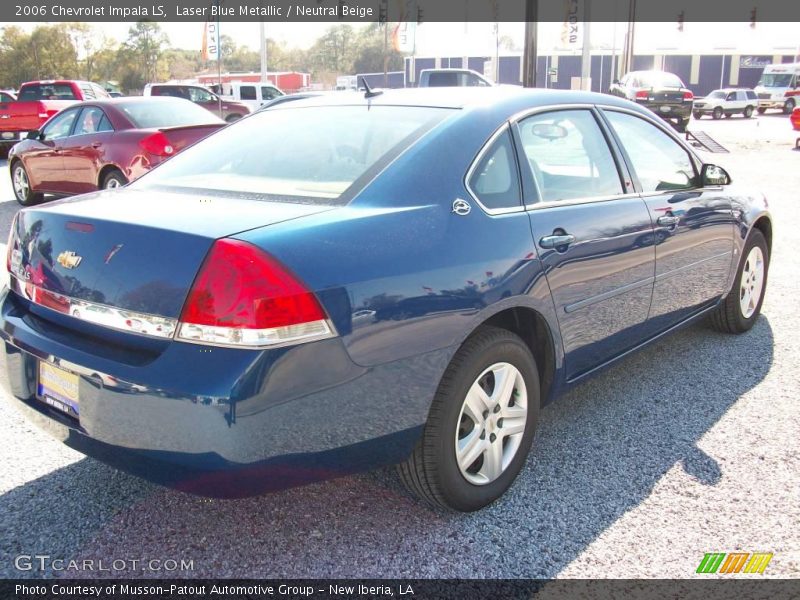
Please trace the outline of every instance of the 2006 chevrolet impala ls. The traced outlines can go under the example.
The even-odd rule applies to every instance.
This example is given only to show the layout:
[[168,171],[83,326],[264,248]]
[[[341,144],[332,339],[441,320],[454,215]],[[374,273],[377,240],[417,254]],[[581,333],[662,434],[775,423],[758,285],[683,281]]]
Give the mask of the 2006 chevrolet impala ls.
[[724,169],[703,161],[654,115],[626,100],[588,93],[506,88],[386,91],[307,98],[259,112],[189,148],[128,186],[20,211],[7,244],[11,288],[3,292],[0,327],[10,391],[19,406],[74,447],[125,469],[198,494],[245,495],[396,462],[408,487],[432,503],[463,511],[477,510],[504,494],[520,471],[532,443],[541,407],[573,384],[666,333],[703,316],[722,332],[745,333],[759,316],[767,280],[772,228],[764,196],[735,188]]

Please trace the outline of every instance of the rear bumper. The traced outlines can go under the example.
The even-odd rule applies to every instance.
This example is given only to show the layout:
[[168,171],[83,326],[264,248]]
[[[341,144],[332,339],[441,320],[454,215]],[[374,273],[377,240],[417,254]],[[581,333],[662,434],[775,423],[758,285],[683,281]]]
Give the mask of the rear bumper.
[[678,103],[660,103],[642,102],[636,102],[650,110],[662,118],[668,120],[672,120],[676,119],[681,120],[690,118],[692,110],[692,102]]
[[782,109],[786,101],[785,99],[771,100],[764,100],[758,99],[758,108],[766,108],[768,109],[773,108],[780,108]]
[[[369,369],[353,364],[340,339],[330,339],[289,348],[262,351],[213,349],[173,341],[153,362],[133,367],[65,345],[9,298],[7,289],[0,293],[0,367],[6,372],[5,389],[26,416],[75,449],[157,483],[211,496],[243,496],[338,476],[401,461],[410,453],[418,438],[445,361],[441,351]],[[35,395],[40,361],[48,361],[79,374],[80,419],[74,419],[41,402]]]

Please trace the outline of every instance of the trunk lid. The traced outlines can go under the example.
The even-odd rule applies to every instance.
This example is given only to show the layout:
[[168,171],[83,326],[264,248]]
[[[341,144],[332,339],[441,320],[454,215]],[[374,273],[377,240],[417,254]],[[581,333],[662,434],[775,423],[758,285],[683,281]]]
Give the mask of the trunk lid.
[[216,124],[210,124],[187,126],[171,127],[167,127],[159,129],[168,138],[176,153],[225,126],[224,122]]
[[[177,319],[189,290],[204,259],[214,240],[247,230],[330,210],[331,206],[272,202],[231,198],[210,194],[193,194],[129,189],[95,193],[50,204],[46,207],[25,209],[19,213],[10,240],[9,257],[11,270],[22,288],[35,286],[57,295],[134,312]],[[43,305],[67,314],[75,308],[62,300]]]

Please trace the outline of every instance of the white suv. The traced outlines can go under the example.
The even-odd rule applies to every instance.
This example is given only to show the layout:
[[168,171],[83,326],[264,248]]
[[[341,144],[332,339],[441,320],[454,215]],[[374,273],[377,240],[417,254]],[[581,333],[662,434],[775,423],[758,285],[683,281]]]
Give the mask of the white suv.
[[692,113],[695,119],[700,119],[703,115],[710,114],[715,119],[720,119],[723,115],[728,118],[735,114],[741,114],[746,118],[750,118],[757,107],[758,101],[755,92],[751,89],[732,89],[728,88],[713,91],[704,98],[695,99],[693,106]]

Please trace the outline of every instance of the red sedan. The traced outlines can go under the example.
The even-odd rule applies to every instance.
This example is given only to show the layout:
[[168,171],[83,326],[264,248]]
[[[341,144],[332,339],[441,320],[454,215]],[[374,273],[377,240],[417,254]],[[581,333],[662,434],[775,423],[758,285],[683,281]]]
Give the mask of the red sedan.
[[115,188],[134,180],[164,160],[225,125],[223,121],[206,110],[184,99],[147,97],[108,99],[83,102],[63,110],[45,123],[40,131],[29,132],[27,139],[15,145],[9,153],[9,163],[14,192],[19,204],[29,205],[41,202],[45,193],[63,196],[88,192],[103,188]]

